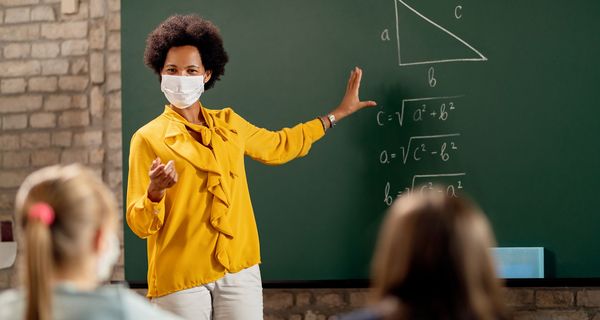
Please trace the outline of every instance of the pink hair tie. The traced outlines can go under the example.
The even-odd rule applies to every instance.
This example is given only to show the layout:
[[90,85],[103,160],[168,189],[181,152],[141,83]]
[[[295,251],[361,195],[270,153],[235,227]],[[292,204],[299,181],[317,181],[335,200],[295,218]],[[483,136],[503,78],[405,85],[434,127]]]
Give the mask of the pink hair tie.
[[49,226],[54,222],[55,216],[54,211],[50,205],[46,203],[36,203],[30,207],[28,214],[29,218],[33,218],[38,219],[46,225]]

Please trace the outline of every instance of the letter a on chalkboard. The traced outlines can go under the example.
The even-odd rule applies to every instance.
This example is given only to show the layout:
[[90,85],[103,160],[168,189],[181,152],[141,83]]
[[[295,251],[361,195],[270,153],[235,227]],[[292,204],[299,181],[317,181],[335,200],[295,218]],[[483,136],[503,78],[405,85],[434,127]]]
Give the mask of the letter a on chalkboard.
[[471,45],[448,30],[422,14],[407,4],[402,0],[395,0],[396,18],[396,37],[398,49],[399,66],[403,66],[444,63],[449,62],[476,61],[488,61],[486,57]]

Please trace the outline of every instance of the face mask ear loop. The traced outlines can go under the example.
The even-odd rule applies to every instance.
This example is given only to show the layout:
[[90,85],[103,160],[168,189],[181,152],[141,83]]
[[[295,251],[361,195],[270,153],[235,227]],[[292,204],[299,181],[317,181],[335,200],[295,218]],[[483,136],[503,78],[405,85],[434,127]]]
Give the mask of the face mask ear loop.
[[120,247],[118,238],[116,234],[110,233],[109,235],[105,235],[104,242],[106,247],[104,251],[100,255],[97,262],[96,269],[97,276],[98,280],[102,282],[106,281],[110,278],[111,272],[118,259],[120,255]]

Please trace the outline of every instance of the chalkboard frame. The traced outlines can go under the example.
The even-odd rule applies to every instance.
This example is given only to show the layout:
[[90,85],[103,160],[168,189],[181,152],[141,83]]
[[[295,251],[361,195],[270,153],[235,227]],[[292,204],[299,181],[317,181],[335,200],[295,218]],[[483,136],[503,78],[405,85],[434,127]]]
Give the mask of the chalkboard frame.
[[[581,229],[595,225],[588,218],[595,210],[582,210],[587,203],[586,199],[595,199],[593,193],[600,188],[600,179],[590,179],[580,193],[566,201],[562,200],[558,205],[548,205],[549,201],[528,201],[531,197],[529,192],[517,192],[511,195],[514,201],[506,201],[484,187],[483,181],[493,180],[508,181],[510,176],[528,173],[531,181],[542,181],[537,184],[543,186],[544,199],[562,199],[562,192],[564,185],[578,185],[582,176],[564,168],[571,168],[588,173],[597,174],[598,170],[590,171],[583,170],[589,167],[595,168],[599,153],[597,148],[583,148],[577,153],[569,153],[563,157],[542,157],[542,155],[552,155],[551,150],[575,146],[586,146],[572,138],[582,136],[597,136],[592,129],[597,128],[595,117],[567,117],[570,113],[564,112],[562,106],[577,106],[581,108],[594,105],[586,93],[595,92],[596,72],[594,66],[590,67],[585,57],[590,56],[596,57],[600,52],[600,46],[592,47],[588,46],[585,37],[570,37],[572,44],[565,49],[583,47],[588,50],[576,50],[564,52],[565,46],[559,41],[554,41],[554,28],[575,35],[586,35],[577,29],[581,24],[565,25],[562,19],[563,9],[557,4],[548,5],[544,14],[528,16],[526,8],[518,11],[502,10],[501,3],[478,3],[472,2],[470,11],[483,13],[470,16],[470,20],[463,19],[465,27],[461,29],[457,24],[450,29],[461,31],[459,34],[478,46],[489,58],[488,62],[480,64],[447,64],[436,67],[436,75],[439,82],[436,90],[444,90],[440,94],[464,94],[472,101],[480,101],[481,108],[472,108],[483,121],[470,121],[465,132],[479,132],[494,133],[495,128],[503,127],[506,122],[514,129],[497,144],[479,143],[474,135],[470,135],[471,148],[465,147],[464,150],[477,150],[477,157],[463,157],[464,167],[469,168],[470,188],[479,192],[473,195],[482,205],[485,211],[489,213],[500,245],[505,246],[525,245],[530,246],[544,246],[559,257],[548,271],[549,279],[510,279],[506,281],[507,286],[547,286],[551,287],[568,286],[600,286],[600,278],[595,277],[600,269],[595,266],[595,259],[600,259],[597,255],[577,254],[572,261],[561,258],[561,253],[567,251],[575,254],[580,247],[594,248],[587,244],[596,242],[596,232]],[[404,69],[399,74],[391,68],[380,68],[375,64],[369,68],[367,57],[372,53],[384,52],[374,49],[355,56],[351,62],[361,65],[365,70],[364,97],[372,96],[383,105],[399,104],[403,99],[425,97],[421,94],[426,88],[427,68],[412,67]],[[123,146],[124,192],[126,187],[127,157],[128,142],[130,135],[126,121],[128,105],[136,105],[126,97],[137,96],[131,93],[148,92],[145,88],[151,83],[156,87],[158,83],[151,81],[133,81],[125,75],[135,74],[145,79],[153,78],[148,70],[140,70],[143,66],[140,61],[141,53],[132,54],[131,47],[137,42],[136,49],[140,48],[144,36],[133,37],[131,32],[135,27],[141,29],[137,20],[135,24],[127,18],[137,16],[141,10],[131,9],[135,2],[130,2],[123,9],[123,73]],[[367,126],[366,116],[358,116],[348,120],[349,125],[339,126],[328,135],[338,135],[327,139],[315,146],[321,159],[327,159],[334,140],[337,147],[343,142],[348,146],[354,146],[348,141],[341,141],[348,127]],[[358,285],[367,280],[310,280],[286,281],[287,276],[283,275],[277,281],[265,282],[265,286],[278,285],[285,287],[303,286],[308,287],[336,287],[348,282],[350,286]],[[252,74],[251,67],[260,63],[249,64],[244,62],[249,55],[235,54],[235,50],[230,50],[233,58],[238,64],[232,63],[230,71],[237,77],[228,77],[228,85],[235,87],[235,83],[248,83],[245,76]],[[307,108],[291,108],[285,112],[272,112],[279,117],[257,124],[268,127],[306,118],[315,113]],[[489,165],[477,171],[473,165],[465,162],[471,158],[473,162],[488,164],[493,154],[511,154],[502,150],[515,151],[508,146],[518,145],[520,152],[537,149],[545,152],[529,152],[527,157],[521,155],[518,161],[510,157],[496,157],[501,164]],[[369,31],[369,35],[354,35],[354,38],[369,39],[370,49],[382,46],[378,31],[393,24],[395,16],[391,12],[383,24]],[[531,120],[545,119],[538,114],[558,114],[553,121],[539,121],[537,129],[525,136],[519,135],[517,128]],[[521,212],[532,212],[538,215],[518,215],[516,220],[513,216],[499,214],[499,212],[511,212],[509,206],[505,205],[510,202],[532,204],[531,208],[519,206]],[[490,96],[483,91],[470,89],[474,82],[457,81],[464,78],[477,80],[477,88],[483,87],[489,91],[512,92],[514,97],[506,104],[506,94]],[[327,35],[330,39],[323,48],[344,48],[345,41],[333,42],[344,37],[334,37],[336,30],[347,30],[340,27],[334,30],[329,27]],[[369,87],[369,77],[377,75],[385,79],[387,74],[394,74],[394,82],[389,82],[388,86]],[[511,25],[489,23],[491,17],[502,17],[503,11],[511,15]],[[302,169],[315,167],[312,153],[306,160],[289,165]],[[251,110],[242,108],[243,105],[231,102],[238,112],[253,121]],[[501,112],[487,121],[485,110],[505,110],[507,104],[512,107],[505,112]],[[155,15],[168,13],[158,3],[153,5],[144,3],[144,7],[153,7]],[[504,37],[496,38],[479,36],[484,31],[488,34],[507,35],[517,31],[518,37]],[[355,151],[370,151],[368,143],[357,139]],[[246,37],[234,41],[228,36],[228,46],[244,47]],[[269,192],[257,192],[253,197],[253,203],[266,203],[264,195]],[[594,2],[580,4],[585,12],[593,12],[598,4]],[[595,23],[596,19],[592,16],[576,15],[577,21]],[[397,83],[409,83],[408,79],[422,79],[396,92]],[[577,59],[556,58],[558,54],[574,52],[578,54]],[[305,54],[300,57],[309,62],[317,58],[322,59],[321,55],[316,55],[320,51],[315,51],[315,55]],[[528,68],[506,68],[504,64],[518,61]],[[364,255],[358,259],[354,256],[350,257],[354,261],[363,261],[365,266],[369,255],[364,251],[357,250]],[[552,139],[540,140],[538,136],[545,135],[550,127],[555,135]],[[517,97],[529,97],[536,104],[519,104]],[[539,240],[542,232],[551,233],[550,242]],[[352,11],[344,12],[335,11],[336,16],[354,17]],[[382,60],[395,62],[395,52],[386,50],[393,59],[385,59],[385,55],[380,55]],[[155,102],[160,95],[157,89],[144,96],[153,97]],[[141,280],[144,274],[140,271],[137,285],[143,288],[146,284]],[[561,219],[551,219],[554,215],[546,215],[545,212],[559,212]],[[338,74],[343,67],[340,62],[339,69],[333,68],[327,74]],[[182,5],[177,7],[182,12],[187,12],[194,8]],[[275,248],[263,248],[266,257],[271,252],[276,253]],[[476,33],[468,28],[469,24],[481,26]],[[329,79],[322,87],[333,88],[333,79]],[[544,106],[543,113],[528,106],[532,105]],[[329,179],[323,183],[323,190],[331,188]],[[125,278],[131,265],[126,257]],[[284,175],[283,170],[269,176],[274,178]],[[339,26],[353,19],[334,21]],[[576,274],[586,274],[591,277],[571,278]],[[567,265],[561,266],[562,261],[575,263],[575,267]],[[536,163],[530,167],[515,165],[523,163]],[[544,86],[536,85],[539,79],[544,79]],[[563,99],[563,92],[571,92],[567,99]],[[258,225],[267,230],[269,226],[263,222]],[[588,235],[588,241],[580,240],[581,235]],[[330,163],[321,160],[318,165],[325,166]],[[268,233],[261,231],[261,237],[266,239]],[[374,189],[380,192],[381,186],[376,184]],[[535,54],[541,52],[553,52],[556,54]],[[316,105],[312,100],[303,105]],[[257,176],[262,172],[257,169],[253,174]],[[262,241],[260,243],[269,245],[274,242]],[[211,18],[210,14],[206,10],[201,12]],[[590,79],[587,81],[573,81],[573,79]],[[316,100],[317,95],[306,95]],[[228,9],[228,15],[237,11]],[[395,93],[388,95],[386,88]],[[583,259],[587,260],[585,264],[578,263]],[[323,16],[324,10],[316,12]],[[531,3],[532,10],[536,8],[535,4]],[[552,101],[552,104],[537,101]],[[152,27],[146,25],[145,32]],[[300,274],[292,270],[291,275]],[[566,275],[561,275],[564,270],[568,271]],[[251,6],[259,8],[255,2]],[[535,230],[532,226],[542,226]],[[287,31],[299,31],[292,28]],[[545,33],[548,37],[539,37]],[[335,96],[327,94],[321,97]],[[324,103],[319,99],[319,106]],[[591,7],[585,10],[584,5]],[[315,10],[306,11],[312,14]],[[146,22],[153,20],[147,17]],[[323,268],[322,261],[318,266]],[[226,28],[227,24],[219,24]],[[306,63],[302,67],[311,66]],[[578,221],[586,221],[585,225]],[[269,274],[265,267],[265,275]],[[237,12],[247,12],[242,9]],[[328,22],[332,19],[322,19]],[[565,70],[573,71],[567,74]],[[551,170],[556,167],[561,170]],[[568,219],[561,218],[568,215]],[[576,236],[569,237],[570,233]],[[510,234],[505,231],[510,229]]]
[[[263,289],[322,289],[326,288],[335,289],[358,288],[369,288],[369,279],[354,279],[352,280],[319,280],[313,281],[309,280],[293,281],[263,281]],[[552,288],[563,287],[600,287],[600,278],[560,278],[552,279],[548,278],[544,279],[530,278],[532,279],[505,279],[504,287],[513,288],[519,288],[548,287]],[[127,283],[131,289],[148,289],[147,282],[138,282],[132,281]],[[123,282],[114,282],[118,284]]]

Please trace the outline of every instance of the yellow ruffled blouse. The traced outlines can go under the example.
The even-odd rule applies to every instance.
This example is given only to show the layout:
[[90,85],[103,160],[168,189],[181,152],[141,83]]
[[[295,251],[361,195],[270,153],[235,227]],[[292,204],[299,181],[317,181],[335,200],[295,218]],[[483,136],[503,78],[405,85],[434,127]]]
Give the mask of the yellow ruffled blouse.
[[[190,123],[166,105],[162,114],[138,130],[131,139],[129,165],[126,220],[132,231],[141,238],[147,239],[148,271],[148,297],[158,297],[218,280],[227,273],[233,273],[260,263],[259,238],[248,188],[244,164],[244,154],[269,165],[281,164],[308,154],[312,144],[325,134],[320,119],[314,120],[275,132],[256,127],[235,113],[232,109],[212,110],[201,108],[207,127]],[[178,183],[167,190],[162,200],[155,203],[148,199],[149,171],[152,161],[159,156],[163,163],[172,160],[179,175]],[[195,140],[187,130],[192,130],[200,134],[202,142]]]

